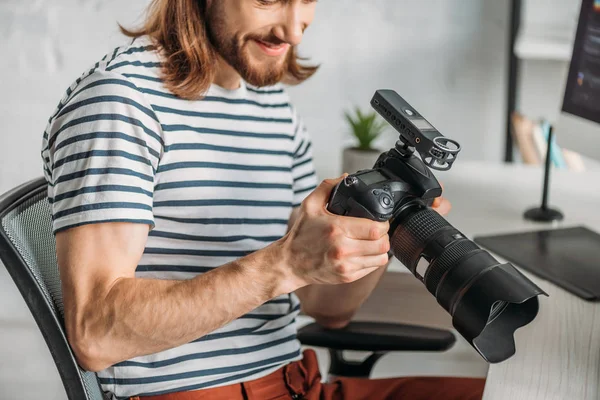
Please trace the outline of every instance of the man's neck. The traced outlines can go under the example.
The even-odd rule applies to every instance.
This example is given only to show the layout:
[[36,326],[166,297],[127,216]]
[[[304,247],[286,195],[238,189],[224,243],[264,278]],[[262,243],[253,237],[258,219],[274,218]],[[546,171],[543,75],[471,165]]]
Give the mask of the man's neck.
[[240,87],[241,78],[238,72],[220,57],[218,57],[217,64],[217,70],[215,76],[213,80],[213,84],[214,84],[228,90],[234,90]]

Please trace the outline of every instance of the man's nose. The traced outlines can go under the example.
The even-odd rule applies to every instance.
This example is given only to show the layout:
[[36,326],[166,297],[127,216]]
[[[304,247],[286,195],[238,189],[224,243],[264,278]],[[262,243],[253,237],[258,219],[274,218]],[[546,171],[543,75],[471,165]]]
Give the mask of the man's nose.
[[303,36],[304,27],[305,25],[301,18],[301,14],[297,8],[298,7],[289,7],[286,13],[285,20],[274,28],[274,33],[279,39],[288,43],[293,46],[300,44]]

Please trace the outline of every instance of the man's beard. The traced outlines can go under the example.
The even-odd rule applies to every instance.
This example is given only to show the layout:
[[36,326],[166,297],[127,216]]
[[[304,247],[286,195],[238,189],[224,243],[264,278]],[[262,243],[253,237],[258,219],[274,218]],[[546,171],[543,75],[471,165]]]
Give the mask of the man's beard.
[[227,35],[225,28],[224,13],[219,9],[218,5],[221,1],[216,1],[212,7],[208,10],[207,21],[207,30],[209,38],[216,52],[231,66],[239,73],[243,80],[254,86],[260,87],[273,85],[281,81],[287,72],[290,58],[293,54],[290,48],[284,58],[284,60],[277,59],[259,66],[253,66],[250,60],[247,46],[250,40],[259,40],[276,45],[283,42],[272,35],[265,37],[260,37],[256,35],[249,35],[245,37],[243,41],[238,35]]

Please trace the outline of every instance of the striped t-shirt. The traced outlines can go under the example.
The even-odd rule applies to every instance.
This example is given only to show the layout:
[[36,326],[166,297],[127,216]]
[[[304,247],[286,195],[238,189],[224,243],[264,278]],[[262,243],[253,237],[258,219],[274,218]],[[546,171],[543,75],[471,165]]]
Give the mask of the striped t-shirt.
[[[44,134],[42,155],[48,187],[48,198],[52,206],[54,232],[84,224],[123,220],[152,226],[143,255],[136,271],[137,277],[163,279],[188,279],[262,248],[285,235],[290,212],[316,187],[310,140],[282,87],[257,88],[243,82],[238,90],[229,90],[213,85],[202,100],[192,101],[177,98],[164,87],[160,78],[161,55],[151,48],[147,39],[136,39],[131,45],[115,49],[70,86],[51,118]],[[289,362],[301,358],[300,345],[296,338],[295,318],[299,311],[299,301],[294,294],[277,297],[221,328],[188,344],[152,355],[138,357],[115,365],[98,373],[103,389],[117,398],[214,387],[262,377]]]

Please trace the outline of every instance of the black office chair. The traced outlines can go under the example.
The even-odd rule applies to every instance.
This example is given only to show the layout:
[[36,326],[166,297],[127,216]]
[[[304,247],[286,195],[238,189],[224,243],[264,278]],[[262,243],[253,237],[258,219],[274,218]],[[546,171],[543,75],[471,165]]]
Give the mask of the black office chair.
[[[41,331],[55,362],[69,399],[74,400],[105,400],[95,373],[84,371],[78,365],[67,341],[63,321],[64,310],[55,250],[55,239],[52,233],[51,212],[47,197],[47,184],[43,178],[38,178],[16,188],[0,197],[0,258],[20,291]],[[329,348],[331,356],[331,366],[329,373],[336,376],[357,376],[368,377],[375,361],[388,351],[416,350],[441,351],[450,348],[456,339],[450,331],[405,325],[364,322],[353,322],[343,330],[326,330],[315,324],[310,324],[300,329],[299,340],[306,345]],[[374,353],[362,363],[347,361],[342,357],[342,350],[366,350]]]

